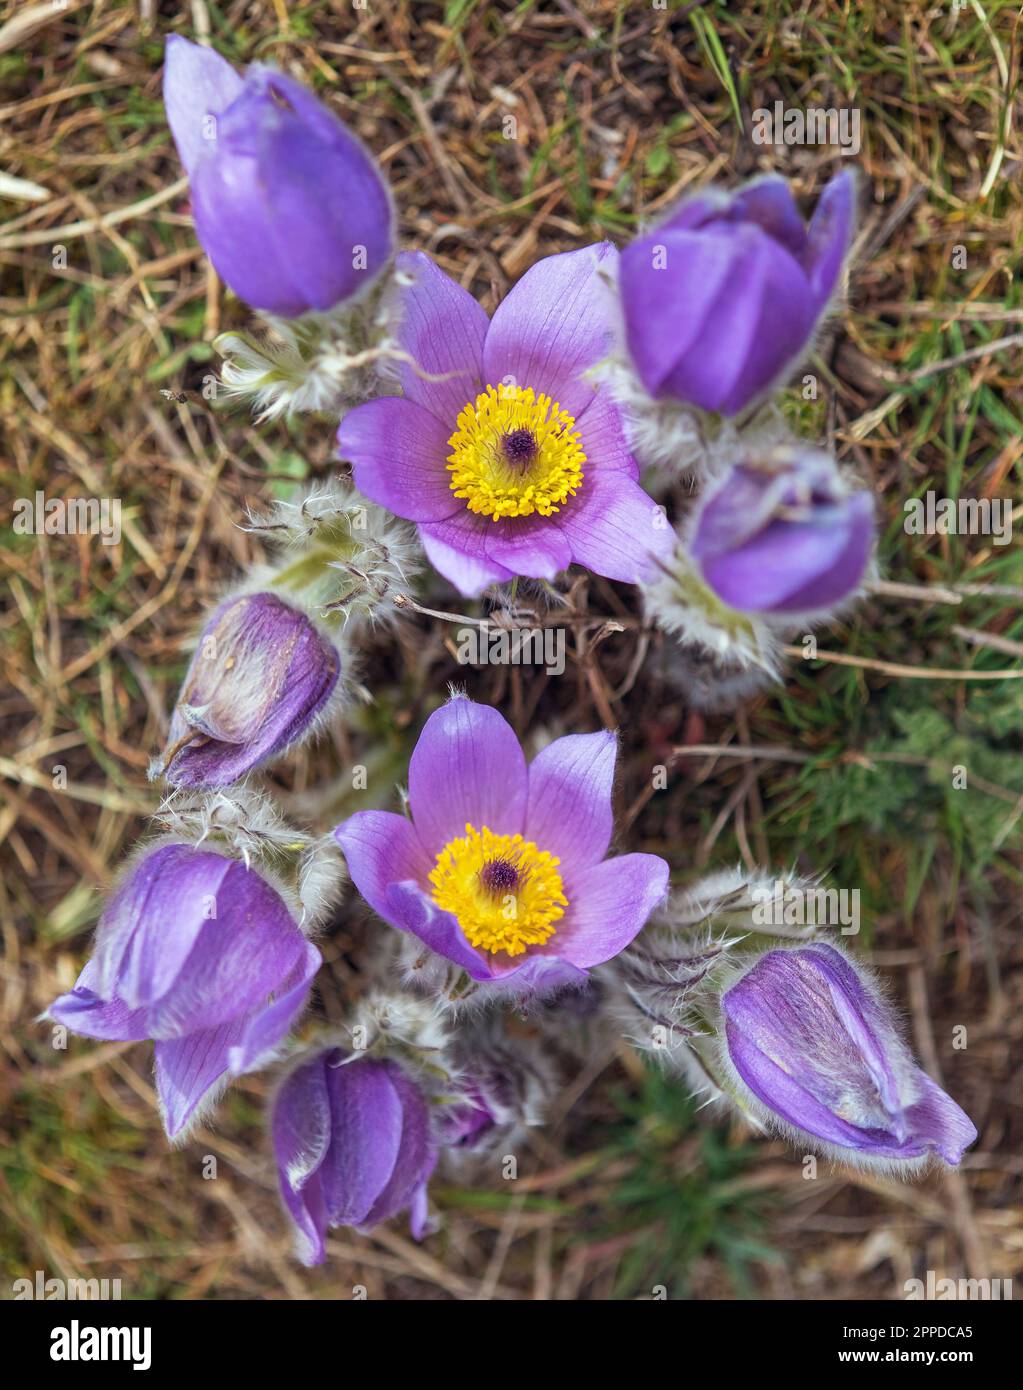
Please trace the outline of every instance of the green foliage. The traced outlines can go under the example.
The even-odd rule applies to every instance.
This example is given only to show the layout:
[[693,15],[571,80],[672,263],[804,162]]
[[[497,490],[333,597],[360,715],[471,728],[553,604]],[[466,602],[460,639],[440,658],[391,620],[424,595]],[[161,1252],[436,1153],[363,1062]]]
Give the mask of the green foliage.
[[608,1195],[606,1233],[608,1239],[627,1231],[635,1233],[617,1269],[616,1291],[620,1297],[648,1297],[657,1286],[664,1286],[669,1300],[691,1295],[694,1265],[704,1256],[716,1255],[729,1274],[735,1296],[751,1296],[751,1265],[781,1258],[759,1238],[768,1197],[743,1185],[743,1175],[756,1150],[753,1145],[731,1143],[725,1131],[696,1120],[697,1106],[677,1079],[650,1068],[640,1088],[618,1089],[610,1096],[622,1117],[604,1151],[608,1165],[625,1165],[626,1170]]

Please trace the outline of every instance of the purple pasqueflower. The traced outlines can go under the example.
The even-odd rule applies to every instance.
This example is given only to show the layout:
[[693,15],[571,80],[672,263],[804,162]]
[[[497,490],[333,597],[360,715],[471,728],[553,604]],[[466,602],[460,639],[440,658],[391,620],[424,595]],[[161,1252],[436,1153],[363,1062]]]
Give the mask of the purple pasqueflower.
[[546,746],[528,767],[515,733],[496,709],[457,696],[428,718],[408,766],[411,821],[391,812],[357,811],[334,830],[355,885],[374,911],[393,925],[414,934],[433,951],[462,967],[472,979],[528,992],[584,982],[588,969],[613,957],[634,938],[666,891],[669,865],[657,856],[635,853],[605,860],[613,828],[611,800],[617,741],[611,732],[563,737]]
[[603,279],[613,273],[616,251],[605,243],[540,260],[521,278],[490,320],[477,302],[421,252],[399,256],[398,269],[413,280],[403,295],[402,347],[426,375],[407,364],[400,370],[404,397],[385,397],[358,406],[344,417],[337,435],[342,456],[351,461],[358,490],[395,514],[417,523],[426,554],[437,570],[467,596],[518,575],[551,578],[574,562],[606,577],[633,583],[650,571],[652,554],[670,552],[670,533],[662,512],[638,485],[638,467],[626,444],[620,413],[607,392],[591,385],[583,374],[609,352],[612,343],[611,298]]
[[628,353],[644,388],[653,398],[674,400],[731,417],[779,382],[806,349],[831,298],[851,240],[855,210],[855,177],[848,169],[832,179],[822,193],[810,225],[804,225],[786,180],[777,174],[758,178],[730,195],[711,189],[685,200],[657,226],[631,243],[622,254],[619,281]]
[[482,1148],[497,1129],[506,1126],[509,1112],[498,1106],[478,1079],[464,1078],[457,1094],[440,1111],[438,1118],[438,1137],[443,1146],[464,1151],[470,1151]]
[[954,1166],[977,1137],[976,1129],[962,1109],[920,1069],[899,1034],[893,1012],[864,970],[825,942],[772,950],[761,956],[722,996],[725,1058],[744,1089],[755,1098],[757,1112],[776,1127],[816,1139],[843,1159],[894,1164],[937,1156]]
[[329,1048],[304,1061],[288,1074],[272,1105],[271,1131],[282,1197],[295,1230],[298,1257],[308,1266],[325,1260],[326,1228],[344,1225],[367,1229],[409,1207],[413,1235],[419,1240],[425,1231],[427,1212],[426,1186],[437,1160],[427,1103],[418,1086],[398,1064]]
[[856,589],[863,577],[874,539],[874,506],[866,491],[848,491],[830,454],[801,446],[780,448],[739,461],[697,507],[688,549],[705,582],[724,603],[737,610],[769,616],[809,615],[833,607]]
[[74,1033],[99,1040],[154,1040],[157,1090],[167,1135],[174,1138],[215,1100],[229,1078],[254,1069],[279,1045],[308,999],[310,984],[321,962],[320,952],[303,937],[281,895],[257,872],[234,859],[184,843],[164,843],[150,849],[130,870],[99,919],[93,955],[72,990],[53,1002],[47,1015]]
[[164,98],[168,121],[189,180],[197,235],[218,273],[241,299],[255,307],[290,319],[310,311],[326,311],[359,294],[380,274],[392,256],[394,237],[390,197],[376,164],[356,136],[304,87],[278,71],[256,63],[242,77],[215,51],[171,34],[165,47]]
[[308,733],[336,687],[340,666],[339,652],[304,613],[270,592],[242,594],[218,606],[203,630],[172,715],[167,746],[157,770],[177,787],[210,789],[228,786]]

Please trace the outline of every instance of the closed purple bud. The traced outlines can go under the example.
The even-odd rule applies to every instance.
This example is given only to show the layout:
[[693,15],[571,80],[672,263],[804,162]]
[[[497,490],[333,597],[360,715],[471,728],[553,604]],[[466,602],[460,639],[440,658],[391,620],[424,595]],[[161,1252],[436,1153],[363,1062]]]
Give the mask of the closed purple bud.
[[621,257],[620,288],[629,356],[645,389],[653,398],[674,400],[728,416],[736,414],[775,384],[805,351],[832,295],[851,239],[855,208],[855,178],[845,170],[827,184],[809,226],[803,224],[786,181],[776,174],[760,178],[730,196],[713,190],[684,201],[670,217],[626,248]]
[[470,1080],[454,1102],[444,1108],[440,1114],[438,1127],[440,1140],[445,1146],[466,1150],[473,1150],[484,1145],[496,1127],[506,1124],[506,1111],[495,1107],[478,1084]]
[[955,1166],[978,1133],[964,1111],[919,1068],[898,1031],[893,1013],[865,971],[827,943],[816,943],[792,949],[775,949],[764,954],[723,994],[724,1058],[736,1074],[740,1090],[753,1096],[756,1113],[780,1130],[817,1140],[838,1158],[895,1166],[936,1156]]
[[218,53],[172,34],[166,44],[164,92],[168,121],[189,180],[197,235],[218,272],[239,297],[252,306],[285,317],[328,310],[362,292],[384,268],[393,252],[393,217],[388,191],[374,162],[359,140],[304,87],[282,74],[257,63],[242,78]]
[[340,666],[339,652],[303,612],[270,593],[243,594],[227,601],[214,612],[200,638],[173,713],[166,752],[155,770],[175,786],[196,789],[225,788],[308,732],[337,685]]
[[330,1226],[369,1228],[409,1208],[414,1238],[420,1239],[426,1226],[426,1186],[436,1161],[427,1103],[419,1087],[396,1062],[349,1055],[336,1048],[314,1055],[289,1073],[275,1098],[270,1124],[283,1201],[295,1228],[298,1257],[309,1266],[325,1260],[325,1233]]
[[303,937],[279,892],[259,874],[236,860],[183,843],[163,843],[138,860],[111,899],[98,925],[94,953],[72,990],[55,1001],[48,1016],[78,1035],[105,1040],[154,1040],[157,1088],[168,1136],[175,1136],[215,1099],[230,1077],[252,1069],[276,1049],[304,1004],[322,957]]
[[862,580],[874,539],[873,504],[867,492],[849,492],[831,456],[819,450],[784,447],[736,464],[702,503],[695,518],[689,550],[706,584],[730,607],[750,614],[807,616],[831,608],[851,594]]

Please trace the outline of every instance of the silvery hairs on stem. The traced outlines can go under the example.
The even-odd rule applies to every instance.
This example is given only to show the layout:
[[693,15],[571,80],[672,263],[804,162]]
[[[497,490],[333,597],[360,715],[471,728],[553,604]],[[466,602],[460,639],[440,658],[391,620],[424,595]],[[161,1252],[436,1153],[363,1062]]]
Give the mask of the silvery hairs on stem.
[[331,836],[315,836],[289,824],[269,794],[243,781],[229,788],[204,793],[173,791],[168,794],[153,818],[171,837],[238,857],[247,868],[255,867],[272,883],[291,908],[301,928],[308,933],[324,923],[339,904],[347,878],[346,866]]
[[339,418],[355,405],[391,391],[390,370],[394,362],[408,360],[396,337],[400,319],[400,292],[409,281],[408,276],[392,266],[359,299],[345,301],[325,313],[313,312],[292,319],[263,314],[268,331],[259,337],[238,331],[219,334],[213,345],[223,355],[222,384],[229,399],[248,403],[260,422],[306,412],[323,412]]
[[274,563],[256,568],[246,580],[247,589],[271,587],[287,597],[300,596],[304,605],[322,619],[340,618],[345,629],[351,624],[396,622],[400,616],[392,601],[397,593],[407,589],[423,567],[423,555],[413,528],[360,495],[349,483],[333,478],[262,511],[251,509],[242,530],[255,534],[279,552]]
[[772,907],[792,886],[809,885],[811,881],[738,867],[718,872],[674,893],[627,949],[598,972],[607,990],[607,1007],[624,1037],[638,1050],[655,1056],[678,1070],[688,1065],[687,1052],[698,1039],[708,1034],[718,983],[741,942],[752,933],[764,931],[757,918],[771,919]]

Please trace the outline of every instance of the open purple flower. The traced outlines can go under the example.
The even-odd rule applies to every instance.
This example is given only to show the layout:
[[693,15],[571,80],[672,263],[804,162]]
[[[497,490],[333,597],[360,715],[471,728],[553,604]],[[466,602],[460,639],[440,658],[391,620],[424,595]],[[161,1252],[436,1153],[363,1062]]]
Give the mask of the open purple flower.
[[584,378],[585,371],[608,354],[612,338],[610,295],[602,278],[613,272],[616,251],[607,243],[542,259],[523,276],[489,321],[478,303],[420,252],[401,256],[397,264],[414,281],[403,295],[402,346],[433,381],[406,365],[400,374],[404,395],[365,402],[344,416],[338,435],[341,454],[352,462],[357,488],[377,503],[417,524],[431,563],[465,595],[519,575],[551,578],[574,561],[605,577],[633,582],[649,572],[652,553],[668,553],[671,537],[660,510],[638,485],[638,467],[628,450],[617,406]]
[[324,1262],[327,1227],[348,1226],[367,1229],[410,1207],[413,1236],[418,1240],[424,1232],[427,1214],[426,1187],[436,1161],[436,1148],[431,1137],[427,1102],[415,1082],[394,1061],[347,1055],[336,1048],[318,1053],[289,1073],[274,1101],[271,1128],[282,1196],[295,1230],[298,1256],[307,1266]]
[[634,938],[666,891],[669,865],[657,856],[636,853],[605,860],[613,828],[611,800],[616,750],[613,734],[570,735],[548,745],[528,767],[514,732],[496,709],[456,697],[428,718],[408,767],[411,821],[391,812],[359,811],[336,828],[335,835],[346,856],[351,877],[370,906],[388,922],[419,937],[431,950],[461,966],[472,979],[509,986],[522,993],[583,982],[588,969],[613,957]]
[[663,222],[625,248],[621,258],[620,287],[628,351],[644,388],[653,398],[668,399],[733,416],[776,384],[806,350],[832,295],[850,243],[855,211],[855,180],[851,171],[842,171],[825,187],[809,226],[803,223],[786,181],[776,174],[757,179],[730,195],[711,189],[683,201]]
[[303,612],[270,593],[253,593],[229,599],[213,613],[200,638],[172,716],[167,748],[157,769],[174,786],[209,789],[226,787],[280,752],[308,732],[337,685],[340,663],[337,649]]
[[79,1035],[102,1040],[155,1040],[156,1086],[168,1136],[175,1136],[213,1102],[230,1077],[254,1069],[278,1046],[307,999],[311,982],[321,962],[320,954],[302,935],[280,894],[261,876],[238,861],[182,843],[166,843],[149,851],[131,870],[104,910],[97,932],[94,953],[72,990],[56,999],[47,1016]]
[[766,616],[807,615],[830,609],[853,592],[861,582],[874,541],[873,501],[865,491],[849,492],[830,454],[807,448],[781,448],[736,464],[700,505],[694,521],[688,550],[707,584],[730,608]]
[[978,1133],[962,1109],[921,1070],[899,1035],[893,1013],[865,973],[829,944],[816,943],[792,949],[776,949],[763,954],[722,996],[726,1059],[768,1123],[820,1141],[840,1158],[893,1164],[925,1160],[932,1154],[955,1166]]
[[286,317],[327,310],[361,293],[383,270],[393,251],[393,217],[388,192],[375,163],[357,138],[305,88],[283,74],[257,63],[242,77],[215,51],[171,34],[166,45],[164,96],[168,121],[189,180],[197,235],[219,274],[241,299],[258,308]]

